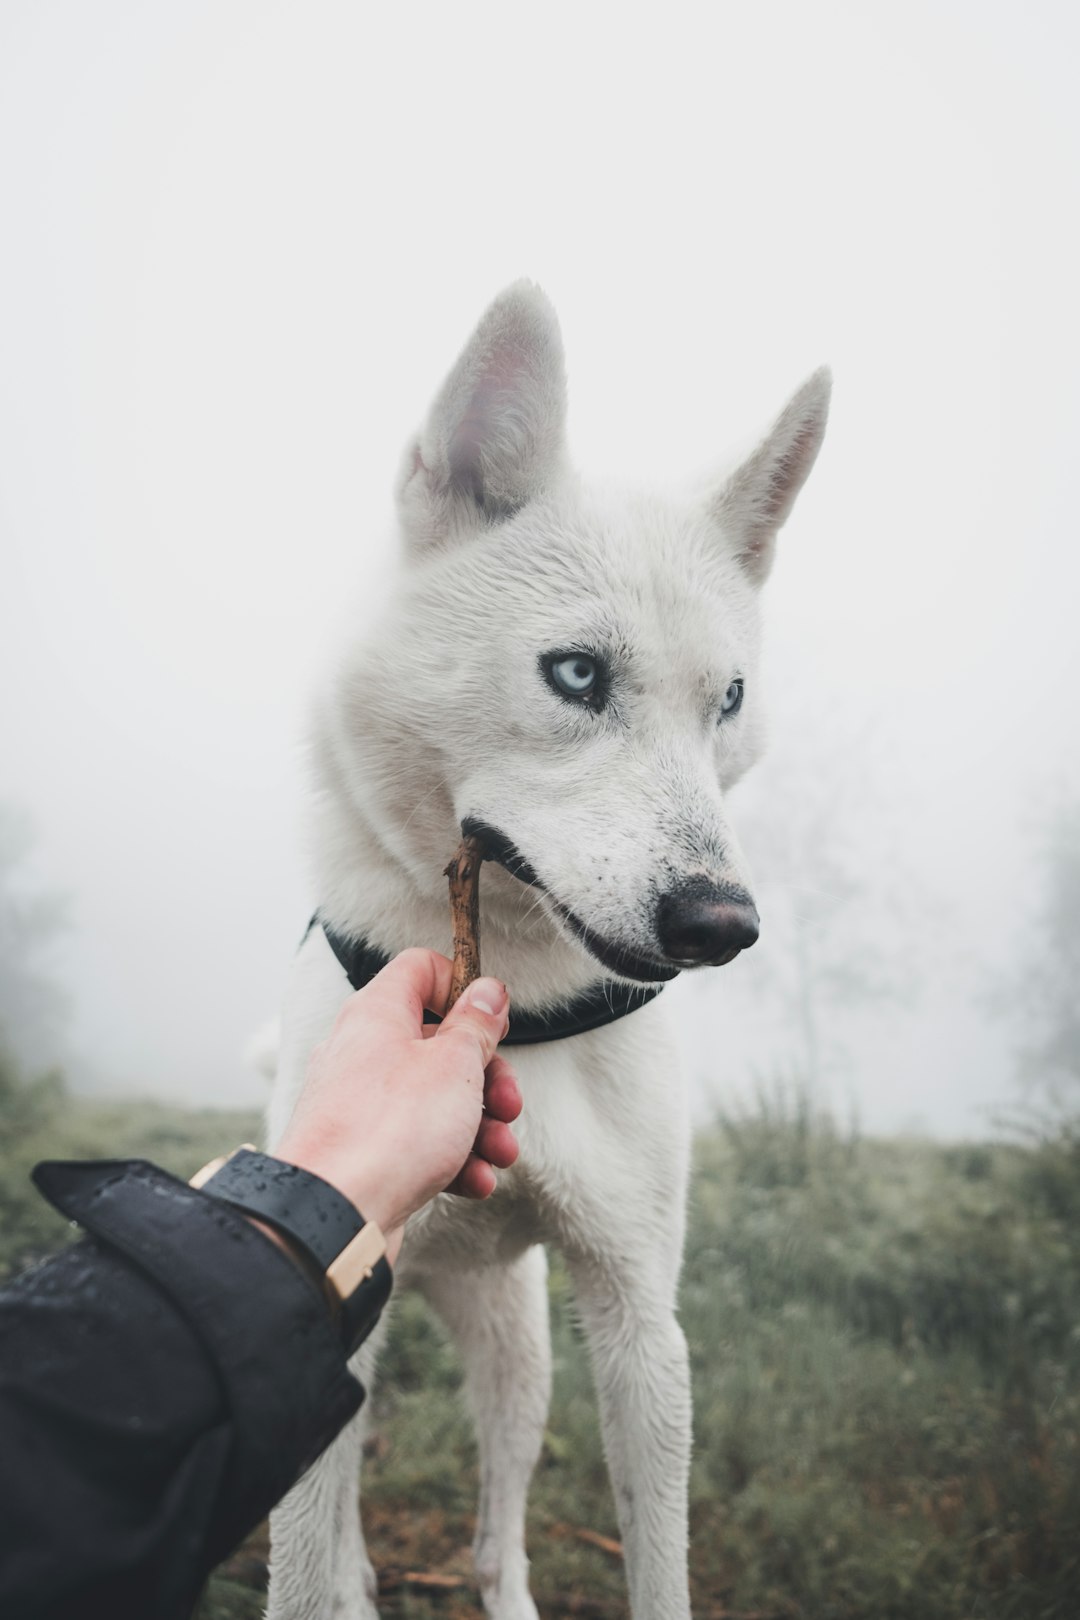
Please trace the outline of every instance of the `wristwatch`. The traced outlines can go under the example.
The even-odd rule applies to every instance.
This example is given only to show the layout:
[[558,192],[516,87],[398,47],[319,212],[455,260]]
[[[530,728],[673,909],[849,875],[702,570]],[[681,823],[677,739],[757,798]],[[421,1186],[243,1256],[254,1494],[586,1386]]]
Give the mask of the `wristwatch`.
[[393,1281],[383,1234],[375,1221],[366,1221],[349,1199],[321,1177],[245,1145],[211,1162],[194,1175],[189,1184],[272,1227],[293,1245],[309,1264],[339,1324],[346,1355],[351,1355],[374,1328],[389,1295]]

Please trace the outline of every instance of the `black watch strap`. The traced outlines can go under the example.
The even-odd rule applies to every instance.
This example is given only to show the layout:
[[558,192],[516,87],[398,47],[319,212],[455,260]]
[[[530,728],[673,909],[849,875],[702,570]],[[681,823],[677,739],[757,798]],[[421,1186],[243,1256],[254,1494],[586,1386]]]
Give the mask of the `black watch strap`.
[[374,1328],[392,1288],[392,1272],[385,1256],[385,1239],[375,1223],[366,1221],[349,1199],[316,1174],[245,1146],[206,1167],[191,1182],[206,1193],[264,1221],[298,1246],[325,1279],[330,1299],[338,1305],[345,1353],[352,1354]]

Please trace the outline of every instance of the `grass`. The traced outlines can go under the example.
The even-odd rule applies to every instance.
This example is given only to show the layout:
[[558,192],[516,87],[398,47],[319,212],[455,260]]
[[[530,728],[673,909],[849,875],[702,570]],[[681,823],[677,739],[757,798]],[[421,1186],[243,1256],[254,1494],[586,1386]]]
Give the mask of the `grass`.
[[[1074,1620],[1080,1573],[1080,1136],[1068,1130],[1027,1144],[942,1147],[918,1141],[859,1141],[795,1103],[723,1122],[699,1139],[681,1307],[694,1367],[696,1448],[691,1483],[693,1612],[810,1620]],[[413,1620],[462,1620],[480,1613],[466,1558],[476,1491],[475,1448],[455,1397],[458,1372],[455,1354],[418,1299],[403,1299],[396,1313],[365,1471],[365,1514],[374,1560],[387,1586],[383,1613]],[[602,1540],[617,1537],[586,1358],[563,1269],[552,1266],[556,1393],[531,1501],[529,1530],[534,1590],[543,1616],[626,1614],[621,1560]],[[26,1192],[25,1171],[38,1155],[143,1154],[185,1174],[217,1150],[252,1133],[252,1117],[134,1105],[74,1103],[51,1081],[2,1098],[8,1129],[0,1151],[0,1264],[17,1265],[57,1241],[65,1226]],[[210,1582],[199,1620],[252,1620],[262,1612],[266,1536],[261,1530]],[[410,1571],[463,1583],[431,1592],[401,1580]]]
[[41,1159],[146,1158],[185,1178],[224,1148],[251,1139],[262,1127],[253,1111],[189,1110],[149,1101],[90,1101],[69,1097],[59,1075],[47,1075],[33,1082],[22,1082],[0,1052],[0,1278],[53,1250],[71,1234],[68,1222],[37,1195],[29,1180],[30,1169]]

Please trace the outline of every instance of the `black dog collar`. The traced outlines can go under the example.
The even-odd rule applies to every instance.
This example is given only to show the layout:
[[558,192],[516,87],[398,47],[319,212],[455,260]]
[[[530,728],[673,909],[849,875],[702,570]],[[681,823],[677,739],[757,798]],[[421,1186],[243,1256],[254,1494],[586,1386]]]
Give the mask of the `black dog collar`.
[[[570,1037],[610,1024],[654,1000],[664,985],[627,985],[615,980],[605,980],[565,1002],[541,1011],[516,1013],[511,1007],[509,1031],[501,1044],[516,1045],[536,1044]],[[329,944],[354,989],[361,989],[391,960],[390,956],[361,939],[351,939],[337,932],[317,913],[309,925],[308,932],[317,925],[322,928]],[[442,1022],[435,1014],[425,1011],[424,1023]]]

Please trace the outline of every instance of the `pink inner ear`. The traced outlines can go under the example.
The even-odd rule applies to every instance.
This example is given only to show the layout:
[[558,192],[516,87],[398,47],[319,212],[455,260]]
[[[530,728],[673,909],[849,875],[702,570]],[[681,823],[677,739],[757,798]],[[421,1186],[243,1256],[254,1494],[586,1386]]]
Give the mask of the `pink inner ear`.
[[456,426],[448,450],[448,457],[451,476],[455,483],[474,494],[478,500],[481,496],[481,447],[486,435],[487,419],[479,391],[472,396],[469,407]]
[[815,457],[820,440],[820,434],[815,425],[807,425],[796,437],[771,470],[768,493],[762,509],[763,515],[777,526],[784,521]]
[[467,406],[454,430],[449,449],[451,476],[483,506],[484,502],[484,463],[491,464],[490,449],[506,449],[519,434],[524,417],[522,406],[523,385],[527,380],[527,366],[523,357],[508,347],[497,350],[489,357],[474,386]]

